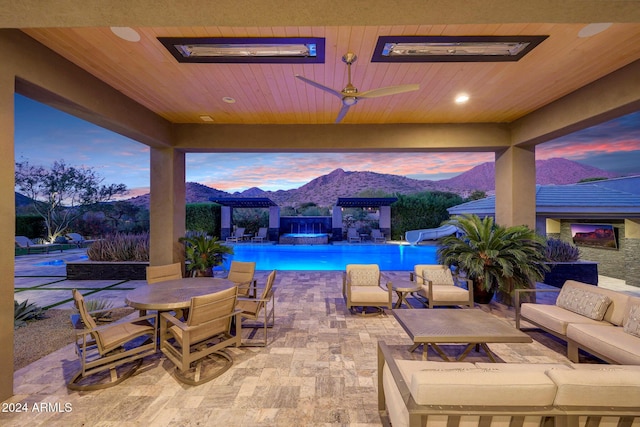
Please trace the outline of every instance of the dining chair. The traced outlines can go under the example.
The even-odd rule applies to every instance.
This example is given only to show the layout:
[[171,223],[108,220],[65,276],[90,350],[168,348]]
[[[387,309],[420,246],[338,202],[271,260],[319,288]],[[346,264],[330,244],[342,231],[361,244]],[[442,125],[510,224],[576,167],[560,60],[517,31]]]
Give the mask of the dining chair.
[[235,261],[235,260],[231,262],[227,279],[237,284],[238,288],[238,296],[243,297],[251,297],[255,298],[257,294],[256,288],[257,283],[254,277],[256,262],[249,262]]
[[[156,315],[149,315],[126,321],[102,326],[98,326],[88,310],[82,294],[74,288],[72,292],[75,306],[78,310],[84,327],[80,330],[76,330],[75,343],[75,350],[80,360],[81,368],[67,383],[68,389],[81,391],[103,389],[117,385],[134,374],[141,365],[144,357],[156,353],[157,347],[157,330],[148,320],[155,319]],[[108,371],[110,375],[96,375]]]
[[272,328],[275,323],[275,302],[273,285],[276,277],[276,270],[273,270],[268,276],[264,287],[259,298],[238,298],[237,308],[241,310],[240,316],[242,320],[246,319],[256,321],[263,320],[263,323],[243,324],[243,327],[253,329],[257,332],[258,329],[263,329],[264,333],[264,340],[260,341],[256,339],[244,340],[242,343],[243,346],[268,346],[268,328]]
[[182,263],[173,263],[173,264],[154,266],[150,266],[146,268],[146,279],[148,284],[151,284],[169,280],[178,279],[183,278],[182,269]]
[[[454,278],[451,271],[447,266],[438,264],[421,264],[414,266],[414,272],[410,275],[411,279],[422,288],[415,294],[420,302],[428,308],[432,308],[436,306],[467,306],[470,308],[474,308],[473,291],[471,280],[459,278]],[[466,281],[467,289],[457,285],[457,280],[462,280]]]
[[[348,308],[352,313],[366,316],[371,315],[378,315],[383,313],[382,307],[392,308],[392,288],[391,284],[381,272],[377,264],[348,264],[343,275],[343,294]],[[375,307],[375,312],[365,310],[368,307]]]
[[229,289],[206,295],[191,298],[188,319],[184,321],[168,313],[160,313],[160,332],[161,350],[175,366],[174,374],[178,380],[191,385],[198,385],[218,377],[232,366],[233,360],[229,354],[224,351],[227,347],[233,346],[238,347],[241,341],[241,331],[240,310],[236,308],[237,296],[237,287],[233,286]]

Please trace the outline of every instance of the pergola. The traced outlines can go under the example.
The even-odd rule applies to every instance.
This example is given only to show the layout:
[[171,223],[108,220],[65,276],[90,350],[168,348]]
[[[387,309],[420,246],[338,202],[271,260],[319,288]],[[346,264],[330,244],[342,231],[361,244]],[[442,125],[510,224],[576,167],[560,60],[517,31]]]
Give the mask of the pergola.
[[233,222],[233,208],[269,208],[269,239],[276,240],[279,233],[280,209],[278,205],[270,199],[257,197],[253,198],[236,198],[230,197],[228,198],[215,198],[209,199],[213,202],[222,205],[221,214],[221,239],[224,240],[232,234]]
[[[402,0],[391,4],[385,0],[353,1],[191,1],[188,8],[178,2],[109,2],[108,8],[80,0],[57,0],[42,2],[3,1],[0,10],[0,53],[4,61],[0,69],[0,210],[3,224],[0,228],[0,272],[4,278],[14,277],[15,196],[14,191],[14,94],[21,94],[126,136],[150,148],[150,256],[152,265],[173,263],[181,258],[178,238],[185,233],[185,154],[199,152],[440,152],[444,151],[493,152],[496,160],[496,220],[504,225],[525,224],[535,226],[535,145],[640,109],[640,57],[638,53],[640,12],[636,1],[567,0],[562,2],[521,0],[491,2]],[[611,21],[619,27],[596,38],[578,40],[572,35],[572,52],[551,37],[540,44],[555,47],[563,54],[529,55],[523,68],[533,81],[549,65],[568,59],[588,59],[581,68],[567,67],[543,81],[522,85],[516,72],[508,83],[502,80],[507,69],[497,66],[464,75],[462,64],[434,80],[430,73],[439,67],[404,68],[402,73],[369,72],[361,79],[376,88],[395,84],[394,77],[413,76],[420,69],[430,97],[459,83],[474,84],[479,90],[493,82],[497,89],[460,110],[418,95],[413,98],[415,108],[407,107],[396,97],[387,97],[382,103],[364,101],[347,119],[354,123],[333,124],[337,108],[314,88],[294,86],[294,70],[265,67],[261,76],[250,73],[262,67],[213,67],[195,73],[199,83],[189,90],[176,89],[180,74],[200,69],[194,64],[176,71],[153,44],[128,45],[110,41],[108,26],[134,26],[146,34],[167,33],[206,33],[207,27],[230,35],[236,32],[261,34],[322,31],[335,36],[328,44],[332,58],[331,67],[300,66],[335,88],[346,80],[339,50],[371,50],[373,42],[365,37],[372,32],[437,33],[465,29],[478,33],[492,26],[512,25],[524,35],[534,25],[556,27],[557,38],[564,42],[580,25]],[[13,280],[0,281],[0,341],[4,344],[0,350],[0,401],[13,394],[13,330],[11,324]],[[220,123],[202,123],[210,110],[217,108],[228,87],[247,100],[219,113]],[[78,48],[79,35],[86,32],[94,45]],[[244,91],[257,78],[263,86]],[[375,66],[362,59],[359,70]],[[209,78],[215,70],[223,70],[218,80]],[[133,70],[128,74],[113,70],[117,66]],[[153,66],[141,59],[142,55],[155,59]],[[59,52],[47,47],[47,42],[57,45]],[[626,238],[640,239],[640,231]],[[489,104],[493,108],[490,116],[485,116]],[[524,92],[528,92],[528,102],[523,104]],[[233,82],[223,88],[221,81]],[[165,81],[156,80],[164,72]],[[467,68],[477,70],[479,63]]]
[[334,235],[336,235],[336,227],[340,228],[340,233],[337,235],[342,235],[342,208],[379,208],[379,228],[384,235],[389,236],[391,232],[391,205],[398,200],[394,197],[362,197],[360,198],[338,198],[333,211],[333,219]]

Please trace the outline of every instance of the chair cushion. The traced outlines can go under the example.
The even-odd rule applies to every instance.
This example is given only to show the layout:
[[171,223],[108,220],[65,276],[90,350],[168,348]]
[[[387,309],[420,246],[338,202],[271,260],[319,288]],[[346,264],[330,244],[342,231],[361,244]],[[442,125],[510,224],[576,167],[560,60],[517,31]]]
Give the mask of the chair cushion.
[[373,286],[377,287],[379,283],[379,271],[376,269],[366,269],[354,269],[349,272],[350,281],[352,286]]
[[630,304],[629,309],[624,321],[623,328],[624,332],[635,336],[640,337],[640,304]]
[[607,296],[602,294],[574,287],[563,287],[556,301],[556,305],[560,307],[571,311],[595,320],[603,320],[605,314],[608,308],[611,303],[611,299]]
[[377,286],[351,286],[351,296],[350,301],[353,303],[389,303],[389,293],[381,288]]
[[[469,291],[465,289],[456,286],[450,285],[434,285],[432,289],[434,301],[446,302],[447,301],[465,301],[469,299]],[[426,298],[428,298],[428,285],[423,285],[422,289],[418,292]]]

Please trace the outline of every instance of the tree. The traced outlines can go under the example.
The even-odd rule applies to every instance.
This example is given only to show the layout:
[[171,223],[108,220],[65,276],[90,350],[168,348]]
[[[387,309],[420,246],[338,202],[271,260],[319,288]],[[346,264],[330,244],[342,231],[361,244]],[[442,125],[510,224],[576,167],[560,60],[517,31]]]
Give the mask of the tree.
[[66,232],[71,222],[82,215],[84,209],[91,205],[112,200],[114,196],[127,193],[126,185],[122,184],[101,185],[103,180],[92,168],[70,166],[62,160],[53,163],[50,169],[40,166],[31,165],[27,162],[16,162],[16,187],[19,192],[32,199],[33,208],[44,220],[46,231],[46,240],[52,242]]

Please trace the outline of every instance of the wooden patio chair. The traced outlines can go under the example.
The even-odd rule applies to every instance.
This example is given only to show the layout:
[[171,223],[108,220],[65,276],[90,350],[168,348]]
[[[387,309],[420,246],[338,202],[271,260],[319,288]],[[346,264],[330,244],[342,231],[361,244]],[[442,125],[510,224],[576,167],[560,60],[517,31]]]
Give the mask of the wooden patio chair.
[[[366,315],[378,315],[383,313],[382,307],[392,308],[392,288],[391,284],[381,272],[377,264],[348,264],[343,275],[343,294],[346,301],[347,307],[353,314]],[[367,307],[371,307],[375,308],[375,312],[367,311]],[[386,289],[381,285],[384,280]]]
[[[183,271],[181,263],[174,263],[172,264],[146,267],[146,280],[149,285],[170,280],[180,279],[183,278]],[[179,318],[186,317],[188,313],[188,310],[176,310],[176,316]],[[140,310],[140,315],[145,315],[147,310]]]
[[78,290],[72,289],[73,298],[85,328],[76,332],[75,348],[81,364],[81,370],[73,375],[67,385],[70,390],[95,390],[111,387],[120,383],[131,376],[141,365],[144,357],[156,353],[157,347],[157,329],[148,321],[156,315],[143,316],[129,321],[106,325],[98,326],[87,309],[84,298]]
[[422,288],[415,294],[421,303],[427,307],[432,308],[436,306],[467,306],[470,308],[474,308],[473,291],[473,287],[470,280],[464,279],[467,283],[467,289],[456,285],[456,281],[453,276],[451,271],[447,266],[436,264],[433,265],[425,264],[414,266],[414,271],[411,275],[411,280],[416,282]]
[[276,270],[273,270],[268,277],[265,285],[259,298],[239,298],[237,304],[237,308],[241,310],[241,318],[256,321],[263,320],[263,323],[257,324],[243,324],[243,327],[254,329],[255,334],[259,328],[264,330],[264,340],[259,342],[255,339],[246,340],[242,342],[242,346],[268,346],[268,328],[274,327],[275,321],[275,302],[273,284],[276,277]]
[[255,298],[257,294],[257,290],[256,289],[257,283],[254,277],[256,262],[243,262],[234,260],[231,263],[227,279],[237,284],[238,288],[238,297],[251,297]]
[[161,350],[176,367],[174,373],[177,379],[187,384],[196,385],[212,380],[228,370],[233,365],[233,358],[223,350],[229,346],[240,346],[241,336],[240,310],[236,309],[237,287],[234,287],[208,295],[193,297],[190,304],[188,320],[186,322],[168,313],[161,313],[160,320]]

